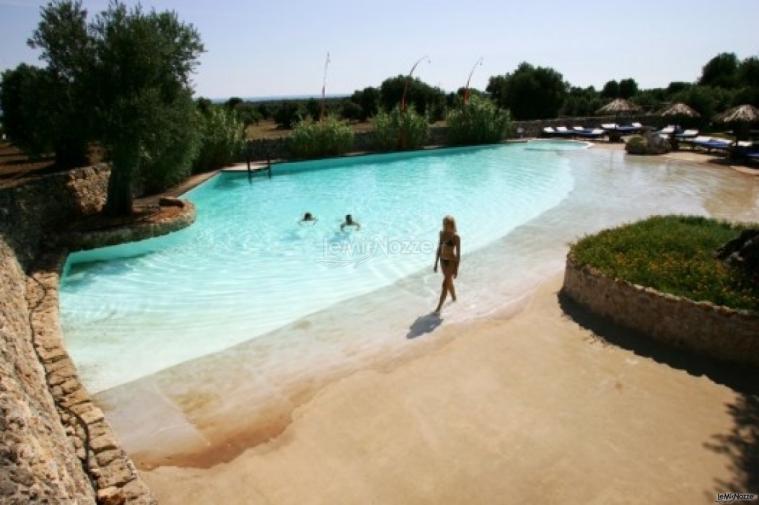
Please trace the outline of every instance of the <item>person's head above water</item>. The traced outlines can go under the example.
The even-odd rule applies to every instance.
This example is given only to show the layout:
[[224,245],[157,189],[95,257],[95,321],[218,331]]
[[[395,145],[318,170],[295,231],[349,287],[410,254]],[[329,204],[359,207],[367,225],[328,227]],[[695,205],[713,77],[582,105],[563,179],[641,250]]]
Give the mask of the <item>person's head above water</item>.
[[353,222],[353,219],[351,214],[347,214],[345,217],[345,222],[350,224],[351,223]]
[[450,215],[446,215],[443,219],[443,230],[447,232],[455,233],[457,232],[455,219],[454,217]]
[[303,219],[305,221],[311,220],[313,219],[313,215],[309,212],[305,212]]

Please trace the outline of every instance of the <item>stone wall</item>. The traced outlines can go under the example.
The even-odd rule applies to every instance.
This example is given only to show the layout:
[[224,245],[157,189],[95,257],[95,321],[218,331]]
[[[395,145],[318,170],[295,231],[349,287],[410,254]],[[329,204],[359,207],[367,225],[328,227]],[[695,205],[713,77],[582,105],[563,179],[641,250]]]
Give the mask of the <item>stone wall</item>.
[[[620,118],[613,116],[575,117],[522,121],[516,121],[512,122],[515,137],[541,137],[544,127],[566,126],[570,128],[574,126],[582,126],[590,128],[596,128],[605,123],[628,123],[637,121],[646,125],[661,126],[663,121],[662,117],[647,115],[637,115]],[[252,161],[284,159],[285,160],[293,158],[288,148],[288,141],[287,137],[272,139],[258,139],[248,142],[248,148]],[[353,150],[358,152],[375,151],[374,133],[371,131],[355,133]],[[443,145],[447,144],[448,127],[437,125],[430,127],[430,134],[426,145],[431,146]]]
[[568,255],[562,292],[587,309],[622,326],[635,330],[665,344],[721,360],[759,366],[759,314],[731,309],[706,302],[697,302],[605,276],[592,267],[577,265],[570,254]]
[[[251,161],[286,159],[291,159],[292,155],[289,150],[288,145],[288,139],[284,137],[273,139],[258,139],[250,141],[247,143]],[[365,132],[359,132],[354,135],[353,151],[358,152],[368,152],[376,150],[374,132],[369,131]],[[427,146],[443,145],[446,143],[447,131],[447,126],[430,126]]]
[[74,366],[64,348],[58,316],[58,291],[59,273],[67,252],[57,247],[56,231],[72,221],[101,210],[105,202],[109,169],[106,164],[43,176],[0,190],[0,503],[17,504],[39,503],[84,504],[150,504],[155,502],[126,454],[120,448],[108,424],[79,380]]
[[0,503],[24,505],[31,503],[95,503],[95,492],[66,433],[46,383],[45,372],[36,355],[30,325],[30,316],[26,298],[26,276],[13,251],[0,235]]
[[79,168],[69,171],[45,175],[21,185],[0,190],[0,232],[15,252],[18,259],[25,270],[30,267],[33,258],[47,234],[81,216],[93,214],[101,210],[105,203],[110,168],[105,163],[96,166]]

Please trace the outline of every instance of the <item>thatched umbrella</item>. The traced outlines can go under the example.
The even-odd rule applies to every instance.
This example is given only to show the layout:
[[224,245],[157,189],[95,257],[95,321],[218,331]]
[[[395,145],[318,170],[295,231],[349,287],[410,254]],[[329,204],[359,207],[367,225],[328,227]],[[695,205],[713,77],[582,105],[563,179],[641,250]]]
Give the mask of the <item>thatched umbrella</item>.
[[633,113],[641,110],[638,106],[624,99],[619,98],[612,101],[599,109],[596,113],[604,115],[611,114],[617,115]]
[[695,110],[686,104],[679,102],[680,103],[675,103],[663,110],[659,115],[663,117],[680,117],[695,118],[700,117],[700,114]]
[[747,138],[750,128],[750,124],[759,122],[759,109],[749,104],[745,104],[730,109],[714,117],[714,121],[731,125],[735,136],[735,141]]
[[716,116],[715,121],[723,123],[752,123],[759,122],[759,109],[749,104],[744,104],[728,110]]

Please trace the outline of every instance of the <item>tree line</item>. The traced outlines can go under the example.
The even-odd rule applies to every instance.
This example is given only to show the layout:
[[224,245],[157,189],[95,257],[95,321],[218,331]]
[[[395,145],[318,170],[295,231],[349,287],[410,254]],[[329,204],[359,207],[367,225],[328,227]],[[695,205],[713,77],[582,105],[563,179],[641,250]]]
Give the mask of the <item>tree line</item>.
[[[669,103],[683,102],[699,112],[706,121],[729,107],[748,103],[759,107],[759,57],[748,57],[741,61],[734,53],[720,53],[703,66],[700,78],[694,82],[673,82],[662,88],[641,89],[635,79],[630,77],[619,80],[609,80],[598,91],[594,86],[584,87],[572,86],[557,69],[521,63],[514,71],[500,75],[491,76],[484,91],[473,89],[468,93],[489,98],[500,108],[510,111],[512,118],[518,120],[546,119],[564,116],[575,117],[595,115],[597,110],[610,101],[617,98],[628,99],[648,112],[655,112]],[[430,121],[443,120],[449,111],[457,108],[464,92],[463,88],[451,93],[425,83],[421,79],[398,75],[387,79],[378,86],[363,88],[344,98],[330,98],[326,100],[326,112],[351,121],[365,121],[381,111],[390,112],[400,101],[404,89],[408,84],[407,99],[417,112],[427,116]],[[262,119],[273,119],[281,128],[290,128],[301,119],[320,117],[322,104],[316,98],[254,104],[235,97],[226,102],[226,106],[237,111],[246,124],[256,123]]]
[[[3,129],[11,140],[32,157],[55,152],[57,165],[70,168],[87,162],[89,149],[95,144],[103,149],[112,166],[106,210],[113,214],[130,213],[135,188],[154,193],[179,182],[192,171],[212,169],[239,158],[243,146],[245,126],[271,118],[281,127],[290,129],[304,120],[321,118],[323,114],[353,121],[372,119],[376,125],[386,125],[392,142],[411,143],[418,119],[397,112],[404,93],[411,112],[429,122],[453,118],[457,129],[456,141],[490,138],[503,131],[510,119],[522,120],[593,115],[598,108],[614,98],[627,98],[651,112],[672,101],[685,102],[707,119],[730,106],[746,103],[759,105],[759,57],[740,60],[732,53],[721,53],[706,63],[697,82],[673,82],[664,88],[640,89],[635,79],[610,80],[601,88],[571,86],[557,69],[522,63],[513,71],[490,77],[486,90],[458,90],[450,94],[417,78],[399,75],[388,78],[378,86],[357,90],[349,97],[326,100],[325,111],[317,99],[254,104],[235,97],[220,106],[204,98],[194,99],[191,78],[204,49],[199,33],[192,25],[182,22],[174,12],[144,11],[139,5],[131,8],[117,0],[94,16],[89,17],[80,0],[54,0],[42,8],[40,22],[27,43],[40,52],[44,67],[24,64],[3,72],[0,87]],[[304,133],[307,145],[324,136],[313,128]],[[496,118],[497,128],[486,127],[487,118]],[[474,99],[468,105],[464,95]]]

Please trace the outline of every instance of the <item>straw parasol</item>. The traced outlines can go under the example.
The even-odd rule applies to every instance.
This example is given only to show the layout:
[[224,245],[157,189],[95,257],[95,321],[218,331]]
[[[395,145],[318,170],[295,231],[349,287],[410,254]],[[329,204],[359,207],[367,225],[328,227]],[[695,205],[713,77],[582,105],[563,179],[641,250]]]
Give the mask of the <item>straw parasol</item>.
[[636,112],[640,110],[638,106],[624,99],[619,98],[612,101],[599,109],[596,113],[605,115],[608,114],[613,114],[617,115]]
[[759,122],[759,109],[749,104],[744,104],[728,110],[716,116],[715,121],[723,123],[750,123]]
[[686,104],[679,102],[680,103],[675,103],[663,110],[659,115],[663,117],[682,117],[695,118],[700,117],[700,114],[695,110]]

